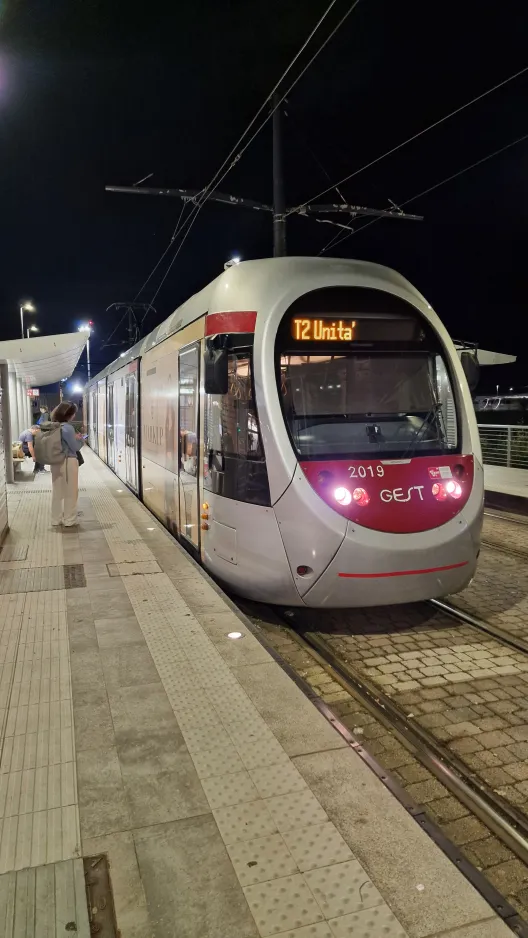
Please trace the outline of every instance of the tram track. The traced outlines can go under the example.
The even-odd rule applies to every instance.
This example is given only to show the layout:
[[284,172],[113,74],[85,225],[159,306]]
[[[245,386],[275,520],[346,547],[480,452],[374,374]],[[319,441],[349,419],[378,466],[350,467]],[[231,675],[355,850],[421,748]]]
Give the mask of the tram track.
[[[528,531],[526,532],[527,544],[525,549],[524,545],[513,547],[509,544],[489,538],[492,531],[489,530],[490,525],[485,523],[484,530],[484,535],[481,541],[482,546],[508,554],[524,560],[528,560]],[[496,511],[485,510],[484,511],[484,518],[498,523],[500,529],[500,525],[512,525],[511,531],[518,537],[521,532],[522,528],[528,528],[528,519],[524,519],[518,516],[514,516]]]
[[488,634],[504,644],[516,650],[528,655],[528,642],[516,637],[502,629],[483,619],[473,616],[454,604],[446,602],[443,600],[432,599],[427,601],[427,605],[437,609],[456,620],[461,621],[479,631]]
[[502,553],[524,560],[528,560],[528,550],[520,550],[497,543],[483,538],[481,541],[482,546],[488,549],[496,550]]
[[509,514],[487,509],[484,509],[484,516],[487,517],[493,518],[497,520],[509,522],[515,524],[522,526],[528,527],[528,520],[520,517]]
[[[363,674],[335,652],[321,634],[303,626],[302,622],[295,619],[295,611],[236,601],[264,635],[264,645],[270,646],[287,671],[296,670],[282,658],[280,646],[276,648],[259,622],[264,610],[266,622],[275,622],[338,684],[402,746],[455,798],[524,864],[528,866],[528,818],[485,785],[462,760],[440,743],[430,732],[415,721],[412,714],[394,701]],[[528,938],[528,923],[519,916],[515,907],[487,880],[484,872],[466,860],[465,855],[428,816],[427,806],[417,805],[383,766],[383,758],[372,757],[368,750],[369,742],[353,733],[362,731],[355,727],[347,740],[429,835],[482,894],[516,935]],[[312,692],[307,693],[338,731],[346,730],[332,711],[332,704],[327,705]],[[301,676],[301,684],[306,680]]]
[[[360,699],[371,713],[407,747],[411,750],[438,780],[509,847],[524,863],[528,864],[528,818],[482,783],[474,773],[470,772],[464,762],[439,743],[434,736],[421,726],[386,694],[366,677],[339,658],[320,634],[308,631],[298,626],[295,631],[298,639],[302,640],[306,649],[315,652],[320,663],[330,668],[344,688]],[[283,620],[290,629],[293,617],[285,615]]]

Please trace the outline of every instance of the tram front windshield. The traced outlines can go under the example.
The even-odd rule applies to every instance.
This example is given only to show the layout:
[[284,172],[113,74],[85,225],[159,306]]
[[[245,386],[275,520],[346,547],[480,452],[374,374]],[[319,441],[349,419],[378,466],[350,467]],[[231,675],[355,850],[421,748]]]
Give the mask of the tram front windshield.
[[345,350],[326,354],[301,354],[299,350],[279,354],[281,406],[299,459],[396,458],[456,453],[457,449],[457,422],[453,396],[447,368],[440,352],[420,351],[377,352]]

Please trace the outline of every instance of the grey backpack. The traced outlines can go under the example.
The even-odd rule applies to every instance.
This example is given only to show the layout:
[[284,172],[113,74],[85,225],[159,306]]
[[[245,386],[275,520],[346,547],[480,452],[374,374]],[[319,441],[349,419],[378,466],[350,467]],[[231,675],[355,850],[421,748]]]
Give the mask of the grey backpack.
[[42,423],[39,428],[40,432],[36,432],[34,438],[34,443],[35,461],[43,465],[58,465],[65,461],[65,455],[62,448],[62,442],[61,423],[57,422]]

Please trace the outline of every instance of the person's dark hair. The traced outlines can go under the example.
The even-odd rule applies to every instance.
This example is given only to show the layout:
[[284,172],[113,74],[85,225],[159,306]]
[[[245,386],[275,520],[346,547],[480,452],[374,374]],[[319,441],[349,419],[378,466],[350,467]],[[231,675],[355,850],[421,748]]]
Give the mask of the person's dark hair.
[[68,422],[77,413],[77,407],[74,403],[63,401],[54,409],[51,415],[52,422]]

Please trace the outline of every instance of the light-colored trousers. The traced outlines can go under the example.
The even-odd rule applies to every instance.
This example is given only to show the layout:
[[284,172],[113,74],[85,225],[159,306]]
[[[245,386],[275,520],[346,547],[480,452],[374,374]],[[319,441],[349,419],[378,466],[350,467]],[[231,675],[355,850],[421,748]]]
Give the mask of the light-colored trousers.
[[52,478],[52,525],[58,525],[62,523],[66,526],[74,525],[77,520],[78,480],[78,460],[74,457],[69,457],[60,464],[51,466]]

